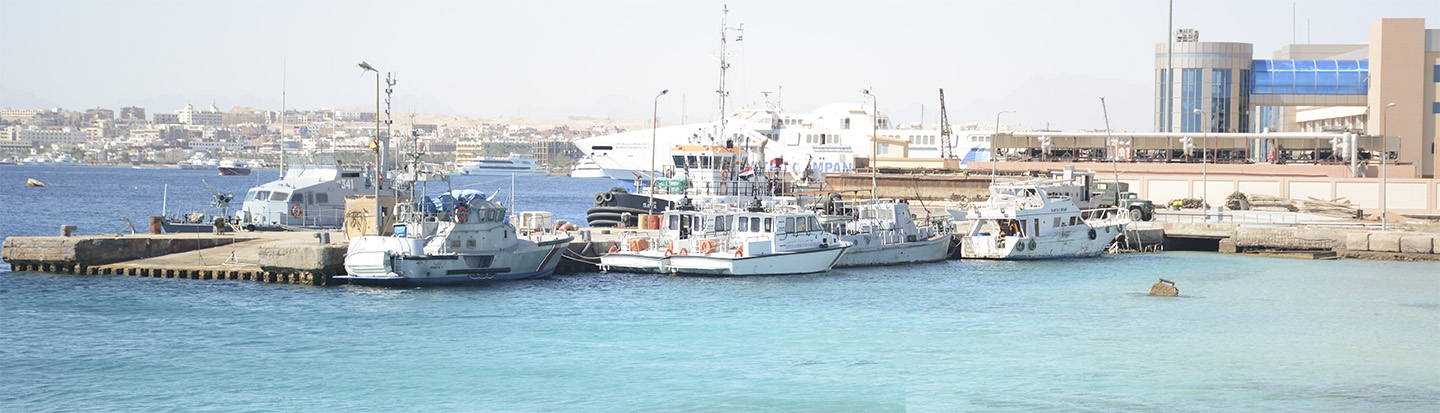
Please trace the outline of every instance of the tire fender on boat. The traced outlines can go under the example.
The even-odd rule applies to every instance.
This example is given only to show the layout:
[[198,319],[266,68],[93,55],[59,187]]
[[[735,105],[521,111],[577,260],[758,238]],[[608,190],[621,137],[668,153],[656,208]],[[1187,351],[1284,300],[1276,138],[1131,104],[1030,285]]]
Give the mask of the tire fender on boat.
[[1033,238],[1029,240],[1028,245],[1028,249],[1032,251],[1036,250],[1036,242]]
[[1088,232],[1089,239],[1093,240],[1097,239],[1097,233],[1095,229],[1094,228],[1090,228]]

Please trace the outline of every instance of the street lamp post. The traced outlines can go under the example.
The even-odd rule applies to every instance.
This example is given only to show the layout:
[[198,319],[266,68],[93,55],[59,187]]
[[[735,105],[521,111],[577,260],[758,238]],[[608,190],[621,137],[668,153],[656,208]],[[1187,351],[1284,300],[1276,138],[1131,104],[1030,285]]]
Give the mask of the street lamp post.
[[990,141],[992,148],[992,184],[994,184],[998,175],[998,148],[996,147],[1000,126],[1000,115],[1006,113],[1014,113],[1014,110],[1004,110],[997,113],[996,117],[995,132]]
[[653,98],[652,129],[651,161],[649,185],[649,198],[647,208],[649,214],[653,214],[654,206],[654,193],[656,186],[655,164],[656,146],[656,136],[658,133],[658,99],[668,93],[668,89],[664,89]]
[[1388,157],[1388,136],[1386,135],[1385,128],[1388,121],[1388,110],[1397,105],[1393,102],[1386,105],[1382,110],[1382,119],[1381,126],[1382,130],[1381,139],[1381,171],[1382,179],[1380,200],[1381,208],[1382,231],[1388,230],[1387,211],[1387,191],[1386,160]]
[[878,98],[867,89],[862,89],[861,93],[871,98],[872,104],[872,133],[871,137],[872,145],[872,154],[870,162],[870,167],[872,178],[872,200],[878,198],[877,172],[878,166]]
[[[1208,220],[1208,176],[1206,168],[1208,155],[1208,131],[1213,123],[1213,114],[1210,114],[1206,125],[1202,130],[1202,191],[1202,212],[1204,219]],[[1203,114],[1207,114],[1207,112],[1197,108],[1193,110],[1193,113],[1198,115]]]
[[373,176],[374,180],[375,194],[375,235],[383,235],[383,217],[380,197],[383,172],[382,157],[381,153],[383,149],[380,144],[380,121],[379,117],[380,111],[380,75],[377,69],[362,60],[356,65],[364,71],[374,72],[376,77],[376,125],[374,139],[371,143],[372,147],[375,151],[376,163],[376,168]]

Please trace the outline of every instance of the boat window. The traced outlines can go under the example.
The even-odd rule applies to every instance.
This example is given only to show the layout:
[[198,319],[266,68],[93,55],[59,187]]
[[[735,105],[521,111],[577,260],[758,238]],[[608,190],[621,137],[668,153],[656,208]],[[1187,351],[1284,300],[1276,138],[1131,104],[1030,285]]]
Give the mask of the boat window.
[[306,194],[305,192],[306,203],[312,206],[315,202],[315,194],[313,193],[307,192]]
[[750,227],[749,222],[750,220],[745,217],[739,217],[737,222],[738,226],[737,231],[742,232],[750,232]]
[[698,164],[697,156],[687,156],[686,158],[687,160],[686,165],[691,168],[695,168],[699,165]]
[[680,155],[675,155],[673,156],[672,157],[672,163],[677,167],[681,167],[685,166],[684,157]]
[[260,199],[256,197],[257,194],[257,190],[252,189],[247,192],[247,195],[242,199],[251,200],[257,200]]
[[721,232],[726,231],[725,225],[726,217],[722,216],[716,216],[714,224],[714,231]]
[[699,167],[702,168],[707,168],[705,169],[711,168],[712,158],[708,156],[699,156]]
[[869,208],[861,209],[861,219],[875,219],[875,211]]
[[773,218],[768,217],[764,219],[764,232],[772,232],[773,230]]
[[795,224],[794,217],[786,217],[785,224],[785,233],[793,233],[795,228]]
[[279,192],[273,192],[269,199],[272,201],[284,201],[289,198],[289,193]]
[[1061,217],[1054,217],[1053,227],[1059,227],[1063,226]]
[[812,231],[818,231],[822,229],[816,217],[806,217],[810,224],[809,226]]
[[304,201],[304,197],[303,193],[297,192],[292,194],[290,198],[289,202],[295,204],[302,204]]
[[319,193],[315,196],[316,200],[316,204],[328,204],[328,194],[326,193]]
[[672,230],[679,230],[679,215],[671,215],[669,218],[668,229]]

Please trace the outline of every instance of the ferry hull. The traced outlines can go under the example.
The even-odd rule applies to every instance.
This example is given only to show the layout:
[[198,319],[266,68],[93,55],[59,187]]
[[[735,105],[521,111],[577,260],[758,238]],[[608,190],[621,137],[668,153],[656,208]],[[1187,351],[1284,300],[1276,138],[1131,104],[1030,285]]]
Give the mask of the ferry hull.
[[891,244],[881,244],[877,241],[865,242],[871,238],[861,237],[844,239],[854,244],[840,259],[834,266],[838,268],[933,262],[946,260],[951,235],[940,235],[923,240]]
[[524,170],[475,170],[467,169],[461,171],[461,174],[469,176],[542,176],[547,175],[547,172],[539,170],[530,169]]

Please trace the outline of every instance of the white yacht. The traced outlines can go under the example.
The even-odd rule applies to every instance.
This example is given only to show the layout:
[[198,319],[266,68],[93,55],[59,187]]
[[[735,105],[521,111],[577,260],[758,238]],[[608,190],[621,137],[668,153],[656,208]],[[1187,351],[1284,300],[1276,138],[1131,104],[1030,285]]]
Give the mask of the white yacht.
[[[547,212],[524,212],[507,218],[506,208],[485,198],[477,190],[450,191],[435,200],[425,199],[418,203],[399,204],[396,208],[397,219],[392,236],[365,235],[350,241],[345,261],[346,275],[335,278],[362,285],[427,285],[527,279],[551,275],[561,259],[561,254],[574,237],[553,231],[553,215]],[[511,220],[521,222],[520,226],[512,225]]]
[[467,162],[462,163],[458,167],[459,173],[466,175],[506,176],[515,175],[546,175],[545,171],[538,168],[538,162],[531,156],[519,154],[512,154],[506,158],[497,158],[478,156]]
[[219,160],[211,159],[203,152],[195,152],[191,157],[183,161],[178,162],[177,165],[180,169],[195,170],[206,170],[217,169],[219,166]]
[[621,244],[600,257],[601,271],[725,276],[803,274],[829,271],[851,245],[825,230],[814,213],[797,211],[768,211],[754,206],[745,210],[716,205],[701,209],[684,207],[688,202],[682,201],[677,209],[666,211],[661,218],[662,224],[658,238],[636,235],[623,239]]
[[1012,259],[1036,259],[1098,256],[1121,233],[1130,222],[1128,215],[1102,210],[1089,210],[1096,218],[1087,217],[1068,196],[1051,196],[1044,190],[1049,181],[1036,180],[1011,183],[998,183],[991,186],[989,199],[983,202],[970,204],[967,213],[972,223],[961,239],[961,258]]
[[826,213],[821,218],[821,223],[829,232],[839,235],[841,240],[851,243],[852,247],[842,256],[836,267],[851,267],[930,262],[942,261],[948,257],[951,235],[927,225],[916,225],[916,218],[910,211],[908,204],[893,199],[875,199],[852,201],[843,201],[832,198],[821,205]]
[[672,165],[658,169],[653,183],[637,174],[631,177],[637,191],[630,193],[621,188],[596,194],[594,206],[587,211],[587,220],[590,226],[598,227],[633,226],[639,214],[657,214],[670,208],[674,202],[686,197],[721,204],[740,205],[759,197],[769,200],[795,201],[794,195],[819,184],[810,180],[800,179],[761,161],[764,153],[751,153],[734,146],[704,145],[680,145],[665,151],[656,151],[666,154]]
[[584,157],[572,167],[569,176],[573,178],[604,178],[608,177],[603,170],[590,157]]

